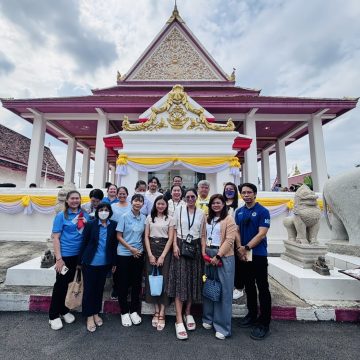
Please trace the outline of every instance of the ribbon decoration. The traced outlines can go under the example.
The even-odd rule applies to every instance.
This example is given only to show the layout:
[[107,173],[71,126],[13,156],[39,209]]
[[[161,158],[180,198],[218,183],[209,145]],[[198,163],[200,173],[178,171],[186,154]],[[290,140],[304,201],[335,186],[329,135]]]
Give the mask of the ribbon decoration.
[[[54,214],[55,210],[55,206],[57,202],[57,196],[53,195],[54,196],[46,195],[42,196],[34,195],[17,195],[0,195],[0,213],[15,214],[22,212],[27,215],[31,215],[35,211],[42,214]],[[90,201],[89,196],[82,196],[82,203]]]

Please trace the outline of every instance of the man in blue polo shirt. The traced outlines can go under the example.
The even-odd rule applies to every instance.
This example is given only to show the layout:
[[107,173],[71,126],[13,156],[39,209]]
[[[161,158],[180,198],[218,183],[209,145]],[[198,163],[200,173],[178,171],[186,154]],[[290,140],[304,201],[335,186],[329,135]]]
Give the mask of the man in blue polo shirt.
[[[269,333],[269,326],[271,318],[271,297],[269,289],[268,279],[267,240],[266,236],[270,225],[270,215],[268,210],[260,204],[256,202],[257,188],[254,184],[249,183],[245,183],[239,186],[240,195],[246,204],[237,210],[235,216],[235,220],[240,232],[241,244],[238,248],[237,251],[242,261],[240,269],[242,275],[244,279],[247,302],[248,313],[240,322],[240,327],[248,327],[255,326],[252,331],[250,337],[256,340],[264,339]],[[258,318],[257,295],[257,289],[259,294],[260,314]]]

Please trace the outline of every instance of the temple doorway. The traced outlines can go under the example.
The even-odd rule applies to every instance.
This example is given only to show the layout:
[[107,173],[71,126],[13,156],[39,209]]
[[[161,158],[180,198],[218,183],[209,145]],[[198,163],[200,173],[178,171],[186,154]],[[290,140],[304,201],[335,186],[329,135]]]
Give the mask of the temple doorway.
[[206,175],[204,173],[200,173],[185,169],[170,169],[172,170],[167,170],[152,172],[148,172],[148,178],[149,180],[152,176],[156,176],[159,180],[161,184],[161,188],[165,191],[171,188],[172,182],[173,177],[177,175],[181,176],[183,180],[183,185],[186,188],[190,188],[195,187],[197,183],[201,180],[206,179]]

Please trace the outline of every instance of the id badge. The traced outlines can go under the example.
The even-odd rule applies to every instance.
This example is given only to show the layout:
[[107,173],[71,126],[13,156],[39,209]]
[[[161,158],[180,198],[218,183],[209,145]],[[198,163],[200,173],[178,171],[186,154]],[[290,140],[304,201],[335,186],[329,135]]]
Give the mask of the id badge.
[[212,239],[210,238],[209,237],[206,241],[206,246],[210,247],[211,245]]
[[189,233],[186,237],[185,241],[188,243],[191,243],[193,239],[193,236],[190,234]]

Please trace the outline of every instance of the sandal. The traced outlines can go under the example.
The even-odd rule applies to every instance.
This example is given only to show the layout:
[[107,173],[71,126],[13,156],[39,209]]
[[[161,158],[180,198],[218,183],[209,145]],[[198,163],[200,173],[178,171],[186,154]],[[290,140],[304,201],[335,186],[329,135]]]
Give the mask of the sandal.
[[87,327],[86,325],[87,331],[88,331],[92,333],[96,331],[97,328],[94,322],[92,325],[91,323],[87,322]]
[[[159,315],[158,318],[157,330],[160,331],[162,331],[165,327],[165,316],[163,316]],[[162,323],[159,322],[162,321]]]
[[184,322],[186,325],[187,330],[192,331],[196,329],[196,324],[194,319],[192,315],[183,315]]
[[186,331],[185,327],[183,323],[175,323],[176,337],[180,340],[184,340],[188,339],[188,335]]
[[97,316],[96,320],[94,316],[94,321],[96,325],[96,326],[101,327],[103,324],[103,320],[98,316]]
[[159,313],[157,312],[155,312],[152,319],[152,325],[153,327],[157,327],[159,318]]

